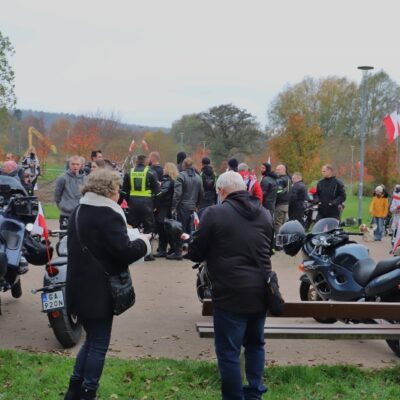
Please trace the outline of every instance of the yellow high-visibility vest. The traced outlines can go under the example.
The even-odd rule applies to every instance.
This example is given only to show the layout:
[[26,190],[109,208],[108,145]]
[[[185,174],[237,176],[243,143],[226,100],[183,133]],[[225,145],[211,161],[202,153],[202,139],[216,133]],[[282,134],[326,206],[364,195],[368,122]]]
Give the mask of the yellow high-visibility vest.
[[[130,196],[150,197],[152,196],[152,192],[150,189],[146,189],[146,179],[149,168],[150,167],[146,166],[143,171],[137,171],[136,172],[134,168],[131,169],[130,177],[130,181],[131,187]],[[135,190],[135,181],[136,183],[136,187],[140,186],[141,190]],[[138,183],[139,180],[139,185]]]

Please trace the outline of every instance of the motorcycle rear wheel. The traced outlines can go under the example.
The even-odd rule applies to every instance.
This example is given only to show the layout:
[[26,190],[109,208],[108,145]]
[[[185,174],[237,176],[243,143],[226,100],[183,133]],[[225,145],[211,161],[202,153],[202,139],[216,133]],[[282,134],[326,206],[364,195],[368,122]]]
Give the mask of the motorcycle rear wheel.
[[82,332],[82,326],[80,322],[76,316],[68,313],[65,309],[59,311],[61,315],[56,318],[50,312],[48,315],[49,322],[52,329],[57,339],[64,348],[70,348],[74,346],[79,342]]
[[[323,301],[323,300],[314,289],[309,281],[303,281],[302,279],[300,286],[300,299],[303,301]],[[317,322],[322,323],[331,324],[336,322],[337,320],[333,318],[328,318],[314,317],[314,318]]]

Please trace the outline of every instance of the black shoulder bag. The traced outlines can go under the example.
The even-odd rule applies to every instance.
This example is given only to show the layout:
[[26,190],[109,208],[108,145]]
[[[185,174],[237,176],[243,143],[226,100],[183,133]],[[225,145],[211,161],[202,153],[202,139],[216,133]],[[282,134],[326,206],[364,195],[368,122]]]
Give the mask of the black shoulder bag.
[[98,269],[106,275],[112,299],[113,313],[115,315],[119,315],[134,305],[135,301],[135,294],[129,269],[116,275],[111,275],[105,270],[100,262],[93,254],[86,245],[82,243],[78,222],[78,216],[80,208],[79,205],[75,215],[75,228],[78,240],[82,251],[90,257]]

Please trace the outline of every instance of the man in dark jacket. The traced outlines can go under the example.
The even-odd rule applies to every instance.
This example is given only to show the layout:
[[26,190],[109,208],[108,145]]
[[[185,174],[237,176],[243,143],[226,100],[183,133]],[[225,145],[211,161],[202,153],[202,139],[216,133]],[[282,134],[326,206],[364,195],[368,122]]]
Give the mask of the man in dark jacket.
[[203,196],[199,204],[199,210],[212,205],[216,204],[217,200],[216,188],[215,183],[216,185],[216,175],[212,166],[211,165],[211,160],[207,157],[203,157],[202,162],[202,168],[200,174],[202,182],[203,190]]
[[272,173],[271,164],[267,163],[263,163],[261,166],[261,170],[262,178],[260,183],[263,194],[263,206],[268,210],[269,210],[272,216],[274,215],[276,199],[277,195],[277,188],[278,190],[276,179],[277,181],[277,176],[273,171]]
[[[250,196],[240,175],[232,170],[220,175],[217,181],[217,187],[222,203],[207,208],[201,217],[199,229],[193,234],[188,255],[191,260],[197,262],[206,261],[212,285],[212,295],[214,314],[215,346],[221,378],[222,392],[222,399],[260,399],[266,389],[262,382],[265,361],[264,340],[264,326],[267,307],[266,284],[259,266],[255,259],[258,258],[268,273],[271,269],[270,256],[272,244],[273,230],[272,218],[258,200]],[[247,385],[243,388],[240,368],[240,351],[243,344],[245,351]]]
[[300,172],[295,172],[292,176],[293,185],[289,197],[289,209],[288,213],[289,217],[289,220],[298,220],[302,225],[304,222],[303,220],[305,208],[305,202],[307,199],[307,189],[302,179],[302,176]]
[[346,199],[345,189],[343,183],[335,177],[332,165],[326,163],[322,168],[323,179],[318,182],[317,187],[317,191],[314,200],[318,205],[318,211],[317,220],[330,217],[333,218],[340,219],[341,210]]
[[164,175],[162,166],[160,164],[160,156],[159,152],[155,151],[154,151],[149,154],[149,165],[154,172],[156,173],[158,181],[161,182],[163,178],[163,174]]
[[278,234],[280,227],[286,222],[288,214],[289,200],[289,193],[291,189],[292,183],[290,176],[287,174],[287,170],[286,165],[280,164],[276,166],[277,182],[277,187],[278,185],[274,217],[274,228],[275,234]]
[[184,160],[186,157],[186,153],[182,151],[177,153],[177,167],[179,172],[182,172],[182,164]]
[[[182,164],[183,171],[177,177],[174,186],[174,192],[172,206],[173,213],[176,212],[178,220],[182,223],[184,232],[191,234],[190,222],[191,214],[197,209],[203,194],[203,189],[201,179],[194,169],[192,160],[186,157]],[[182,251],[177,249],[174,253],[170,254],[165,258],[174,260],[177,259],[182,259]]]
[[[155,223],[154,222],[154,199],[161,189],[155,172],[150,167],[145,165],[146,156],[142,155],[138,155],[136,165],[129,173],[125,174],[123,184],[123,191],[129,199],[128,221],[134,229],[143,226],[143,232],[147,234],[153,232]],[[154,257],[151,255],[145,257],[145,261],[153,261]]]

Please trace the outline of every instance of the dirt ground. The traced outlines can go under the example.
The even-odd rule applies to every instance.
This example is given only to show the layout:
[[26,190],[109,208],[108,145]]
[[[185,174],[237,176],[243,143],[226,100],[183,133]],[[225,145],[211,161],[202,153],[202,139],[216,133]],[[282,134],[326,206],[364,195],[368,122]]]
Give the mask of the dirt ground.
[[[137,303],[132,309],[115,319],[110,350],[110,355],[129,359],[141,357],[166,357],[178,359],[186,358],[208,360],[215,359],[212,339],[199,339],[195,329],[195,322],[211,318],[201,316],[201,306],[195,294],[195,278],[196,272],[192,270],[190,261],[170,261],[163,259],[131,267],[137,296]],[[367,367],[381,368],[399,363],[399,359],[393,354],[384,341],[280,340],[268,340],[266,346],[268,363],[281,365],[302,364],[310,365],[344,363]],[[1,348],[23,349],[43,352],[64,352],[48,326],[46,315],[41,312],[40,295],[31,294],[31,289],[41,287],[43,275],[43,267],[31,266],[30,271],[22,277],[23,295],[20,299],[13,299],[9,292],[1,294],[3,314],[0,318]],[[299,300],[298,290],[300,273],[297,268],[301,258],[292,258],[280,253],[273,257],[273,268],[277,271],[284,296],[289,301]],[[377,260],[388,256],[389,242],[386,238],[383,242],[368,243],[372,256]],[[79,345],[65,353],[75,355]],[[312,323],[312,318],[295,321]],[[56,221],[50,221],[51,226],[56,227]]]

